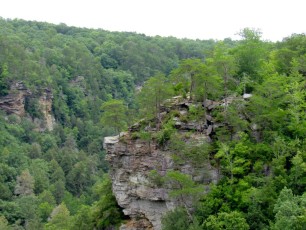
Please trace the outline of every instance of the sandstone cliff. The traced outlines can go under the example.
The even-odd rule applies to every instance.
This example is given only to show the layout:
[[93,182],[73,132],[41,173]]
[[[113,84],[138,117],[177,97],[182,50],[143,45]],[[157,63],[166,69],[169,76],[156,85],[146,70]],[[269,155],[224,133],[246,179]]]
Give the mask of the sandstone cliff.
[[[133,230],[148,229],[161,230],[161,219],[164,214],[177,206],[177,202],[169,194],[171,187],[167,186],[160,187],[153,183],[150,177],[152,170],[163,176],[170,170],[174,169],[192,176],[193,180],[203,184],[216,183],[219,178],[219,171],[211,165],[208,160],[198,167],[194,166],[191,162],[185,161],[178,166],[173,157],[173,153],[169,148],[159,145],[155,139],[149,142],[136,137],[132,134],[140,130],[140,124],[136,124],[126,133],[122,133],[121,137],[117,136],[113,137],[106,137],[104,140],[104,147],[107,152],[106,158],[110,165],[110,174],[112,181],[112,189],[118,203],[123,209],[124,214],[130,217],[131,220],[126,224],[121,226],[121,230]],[[172,100],[162,110],[162,117],[167,117],[171,111],[176,110],[179,116],[171,117],[178,132],[181,133],[191,133],[189,139],[199,142],[210,142],[210,136],[215,128],[219,124],[214,124],[213,119],[209,113],[217,104],[211,101],[207,101],[202,105],[197,105],[208,111],[202,122],[196,121],[182,121],[181,117],[187,116],[191,105],[186,101],[181,102]],[[156,129],[148,127],[144,127],[148,132],[155,133]]]
[[55,123],[55,119],[52,114],[52,109],[53,95],[51,90],[47,88],[43,90],[43,92],[38,101],[43,117],[43,125],[47,130],[52,131],[54,127]]
[[55,120],[52,114],[52,109],[53,95],[51,90],[47,88],[39,90],[41,92],[37,94],[39,95],[34,95],[24,84],[21,80],[12,84],[10,88],[9,92],[6,96],[0,97],[0,109],[4,111],[8,114],[15,114],[19,116],[19,117],[23,117],[27,115],[25,105],[26,99],[31,98],[38,98],[38,106],[42,115],[42,119],[35,119],[34,123],[38,126],[38,130],[42,131],[46,130],[52,131],[55,123]]
[[26,97],[32,94],[30,90],[27,89],[23,83],[24,82],[17,82],[12,85],[8,95],[5,96],[0,98],[0,109],[5,111],[6,113],[11,114],[15,114],[19,116],[24,116],[25,114],[25,108],[24,106]]

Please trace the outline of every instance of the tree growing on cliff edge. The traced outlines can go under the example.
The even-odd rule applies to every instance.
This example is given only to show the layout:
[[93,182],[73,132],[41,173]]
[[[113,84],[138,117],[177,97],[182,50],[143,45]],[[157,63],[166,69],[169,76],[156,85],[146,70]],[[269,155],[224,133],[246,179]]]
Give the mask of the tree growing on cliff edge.
[[142,109],[141,111],[144,116],[150,119],[152,118],[156,118],[157,122],[157,129],[161,128],[160,127],[161,119],[160,115],[161,105],[165,99],[172,95],[172,88],[171,88],[169,83],[166,78],[163,74],[159,73],[153,77],[148,80],[144,85],[141,91],[138,95],[138,101]]
[[113,99],[104,103],[101,107],[103,114],[101,118],[101,122],[104,126],[114,128],[115,132],[120,135],[120,131],[127,127],[127,117],[126,112],[127,114],[127,109],[122,100],[119,100]]

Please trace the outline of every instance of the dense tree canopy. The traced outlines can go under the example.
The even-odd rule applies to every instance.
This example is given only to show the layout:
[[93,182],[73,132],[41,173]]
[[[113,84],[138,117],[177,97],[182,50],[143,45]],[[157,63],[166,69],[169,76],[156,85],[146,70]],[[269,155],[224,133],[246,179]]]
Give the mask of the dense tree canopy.
[[[280,42],[274,43],[262,40],[260,31],[247,28],[241,31],[241,40],[207,41],[144,36],[140,34],[112,32],[29,21],[0,19],[0,100],[5,97],[16,82],[22,82],[31,93],[25,97],[25,117],[0,111],[0,229],[105,229],[118,226],[124,217],[111,192],[111,181],[105,176],[109,167],[104,160],[103,137],[117,134],[138,119],[149,120],[151,127],[156,126],[156,136],[143,129],[138,135],[150,145],[153,140],[164,148],[177,152],[172,156],[178,161],[189,161],[198,167],[208,161],[222,173],[217,184],[209,184],[209,193],[203,194],[203,184],[193,181],[191,177],[176,171],[168,172],[164,178],[154,178],[162,185],[164,180],[173,185],[171,196],[178,200],[179,207],[165,215],[163,223],[165,229],[305,229],[306,146],[305,142],[306,124],[305,118],[306,34],[294,34]],[[162,105],[172,96],[189,99],[190,107],[189,115],[170,114],[208,126],[206,102],[212,100],[222,102],[210,115],[220,125],[211,130],[212,142],[199,145],[185,141],[190,132],[181,137],[169,117],[164,121],[161,114]],[[52,92],[52,107],[50,113],[55,119],[54,130],[41,129],[44,115],[39,101],[44,92]],[[191,197],[193,202],[187,205],[185,200]]]

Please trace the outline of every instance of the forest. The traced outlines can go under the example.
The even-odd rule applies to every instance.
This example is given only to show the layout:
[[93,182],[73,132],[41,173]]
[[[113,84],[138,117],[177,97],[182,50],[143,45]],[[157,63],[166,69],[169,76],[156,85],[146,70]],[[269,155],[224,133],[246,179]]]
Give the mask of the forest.
[[[151,37],[141,34],[125,32],[110,32],[99,29],[88,29],[31,21],[4,19],[0,18],[0,100],[10,94],[12,85],[20,81],[32,94],[25,97],[25,116],[20,116],[0,110],[0,229],[9,230],[64,229],[116,229],[126,219],[112,194],[111,183],[107,173],[110,167],[104,159],[103,137],[117,134],[141,119],[154,121],[157,131],[157,140],[160,145],[166,145],[178,151],[177,155],[182,155],[200,164],[208,159],[220,168],[222,176],[218,183],[210,185],[210,191],[204,194],[200,192],[201,185],[178,173],[171,176],[180,179],[186,187],[182,192],[186,195],[194,197],[192,209],[181,206],[166,214],[162,221],[164,230],[231,229],[306,229],[306,134],[306,34],[293,34],[278,42],[263,41],[259,30],[247,28],[240,30],[241,39],[237,41],[226,39],[222,41],[178,39],[173,37]],[[218,101],[225,100],[225,104],[216,109],[213,115],[214,119],[223,125],[213,133],[213,140],[204,149],[186,147],[181,141],[170,119],[162,121],[160,117],[160,109],[164,101],[175,96],[180,96],[195,104],[209,100]],[[37,129],[37,120],[44,120],[38,100],[45,88],[52,92],[52,115],[56,123],[51,131]],[[194,106],[191,116],[181,119],[202,121],[206,113]],[[248,99],[227,104],[227,99],[242,97],[249,94]],[[150,139],[149,132],[140,132],[141,137]]]

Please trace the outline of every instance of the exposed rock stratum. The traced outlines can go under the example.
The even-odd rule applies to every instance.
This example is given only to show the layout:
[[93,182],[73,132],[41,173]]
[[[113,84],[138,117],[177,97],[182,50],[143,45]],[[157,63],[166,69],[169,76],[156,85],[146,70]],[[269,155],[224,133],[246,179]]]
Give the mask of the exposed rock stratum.
[[[158,186],[151,181],[150,174],[154,169],[160,176],[164,176],[169,170],[177,170],[192,177],[194,181],[200,182],[203,184],[216,183],[219,178],[219,171],[210,164],[209,160],[197,168],[189,162],[182,163],[178,166],[173,159],[171,150],[159,145],[154,139],[149,142],[133,136],[134,132],[140,129],[138,124],[131,127],[129,131],[118,136],[104,138],[104,147],[107,153],[106,159],[110,164],[110,175],[112,182],[112,189],[118,203],[123,209],[124,214],[130,217],[130,221],[124,225],[121,226],[120,230],[135,230],[146,229],[161,230],[161,218],[168,211],[173,209],[177,206],[177,202],[169,194],[171,188],[168,186]],[[191,132],[190,139],[200,141],[211,141],[209,136],[213,131],[214,126],[212,117],[207,112],[205,122],[200,123],[195,121],[187,122],[183,122],[177,117],[172,118],[178,132],[184,133]],[[174,109],[180,114],[184,116],[188,113],[190,104],[186,102],[172,103],[170,107],[163,107],[162,116],[166,116]],[[200,105],[204,108],[213,107],[213,102]],[[158,132],[153,128],[150,132]]]

